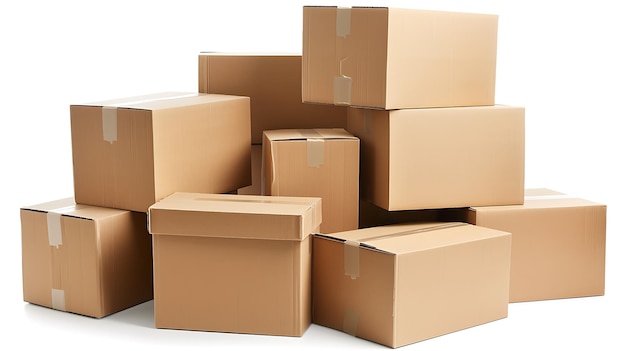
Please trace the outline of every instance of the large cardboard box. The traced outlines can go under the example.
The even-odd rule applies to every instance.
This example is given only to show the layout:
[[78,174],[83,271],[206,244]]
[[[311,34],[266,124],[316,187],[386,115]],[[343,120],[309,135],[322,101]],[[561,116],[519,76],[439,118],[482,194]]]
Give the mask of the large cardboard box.
[[511,233],[456,222],[390,225],[324,235],[314,235],[313,262],[313,322],[365,339],[395,348],[506,317],[508,313],[509,272]]
[[361,139],[361,197],[386,210],[415,210],[435,208],[457,208],[473,206],[523,204],[525,152],[524,108],[498,105],[493,106],[394,110],[390,111],[355,108],[349,108],[348,131]]
[[51,308],[97,318],[103,317],[153,299],[151,238],[147,230],[146,214],[129,211],[75,204],[73,197],[60,200],[21,208],[23,295],[24,301]]
[[243,195],[174,193],[149,208],[149,229],[153,237],[154,273],[154,301],[155,327],[161,328],[292,336],[301,336],[311,323],[311,235],[321,224],[321,198],[278,197]]
[[323,220],[319,231],[326,233],[358,229],[359,213],[359,139],[343,129],[289,129],[265,131],[263,147],[263,195],[321,197],[323,202]]
[[144,212],[156,201],[176,191],[219,193],[229,192],[251,184],[250,141],[250,114],[248,97],[206,94],[163,93],[71,106],[71,125],[75,198],[78,203]]
[[511,271],[510,302],[517,302],[604,295],[605,287],[606,212],[606,205],[574,197],[548,189],[527,189],[524,205],[475,207],[469,209],[469,222],[482,226],[511,232],[513,236],[511,259]]
[[251,98],[251,140],[253,144],[262,144],[264,130],[310,128],[346,128],[346,107],[315,104],[304,104],[301,99],[302,83],[302,55],[286,54],[205,53],[199,53],[199,92],[247,96]]
[[303,38],[302,101],[309,102],[387,109],[488,105],[494,105],[495,89],[498,15],[375,7],[357,7],[349,8],[305,6],[303,10]]

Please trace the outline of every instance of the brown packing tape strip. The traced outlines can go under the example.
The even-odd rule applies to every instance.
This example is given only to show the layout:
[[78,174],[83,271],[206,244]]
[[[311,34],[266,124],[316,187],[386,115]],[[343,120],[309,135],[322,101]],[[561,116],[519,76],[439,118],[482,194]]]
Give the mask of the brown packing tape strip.
[[64,290],[56,289],[52,288],[51,291],[52,304],[52,308],[57,310],[66,311],[65,300],[65,295]]
[[117,107],[109,106],[103,106],[101,111],[102,115],[102,120],[103,140],[112,143],[117,140]]
[[[337,54],[341,56],[338,57],[339,75],[333,77],[333,101],[335,105],[351,105],[351,94],[352,78],[343,74],[343,63],[347,58],[340,55],[342,55],[338,50]],[[351,28],[351,8],[339,7],[336,10],[336,37],[344,39],[350,34]]]
[[344,243],[344,274],[348,276],[352,279],[358,278],[360,274],[360,261],[359,254],[360,244],[355,241],[346,240]]
[[351,94],[352,78],[344,75],[339,76],[335,76],[333,79],[333,101],[335,105],[351,105]]
[[298,131],[303,138],[306,138],[307,146],[307,163],[308,167],[312,167],[317,168],[324,164],[324,141],[323,137],[317,130],[313,129],[300,129]]
[[46,215],[47,223],[48,239],[50,247],[51,246],[57,247],[62,244],[62,234],[61,217],[63,213],[74,211],[77,208],[74,205],[47,211],[49,212]]
[[344,314],[343,325],[343,331],[348,334],[355,336],[357,335],[359,316],[357,312],[353,310],[347,308]]
[[347,7],[338,7],[336,10],[336,36],[340,37],[344,37],[344,38],[350,34],[351,22],[351,8]]
[[424,228],[410,230],[389,234],[382,235],[375,237],[371,237],[366,240],[368,242],[385,239],[390,238],[407,235],[420,233],[427,232],[444,229],[470,225],[470,224],[466,223],[456,222],[450,222],[452,223],[447,223]]

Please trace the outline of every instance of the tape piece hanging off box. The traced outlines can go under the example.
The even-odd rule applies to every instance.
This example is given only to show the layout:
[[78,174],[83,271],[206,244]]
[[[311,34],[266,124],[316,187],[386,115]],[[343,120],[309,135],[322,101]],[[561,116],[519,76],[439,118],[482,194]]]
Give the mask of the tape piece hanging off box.
[[47,216],[47,225],[49,245],[57,247],[62,244],[62,234],[61,217],[63,213],[74,211],[77,208],[74,205],[65,207],[48,211]]
[[117,140],[117,107],[107,106],[102,106],[102,121],[103,139],[108,142],[112,143]]

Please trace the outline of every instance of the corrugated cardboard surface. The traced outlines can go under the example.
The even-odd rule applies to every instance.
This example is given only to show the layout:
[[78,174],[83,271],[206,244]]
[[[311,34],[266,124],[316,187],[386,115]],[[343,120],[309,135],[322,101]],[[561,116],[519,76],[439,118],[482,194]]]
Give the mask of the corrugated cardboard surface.
[[348,131],[361,139],[361,197],[386,210],[415,210],[435,208],[456,208],[472,206],[521,204],[523,200],[525,157],[525,109],[518,107],[497,105],[493,106],[395,110],[389,111],[354,108],[349,108]]
[[[85,204],[144,212],[156,201],[176,191],[187,191],[224,193],[251,184],[250,157],[250,117],[248,97],[202,94],[171,93],[150,95],[118,100],[71,106],[71,119],[75,196],[77,202]],[[103,112],[112,110],[114,114],[113,122],[107,123]],[[114,134],[114,140],[106,136],[106,130]]]
[[155,291],[154,295],[155,327],[162,328],[295,336],[301,336],[311,323],[310,301],[311,235],[321,224],[321,199],[258,196],[175,193],[152,206],[149,211],[150,230],[153,235]]
[[359,139],[342,129],[284,129],[264,132],[265,137],[263,147],[263,190],[265,195],[319,197],[323,200],[323,220],[319,231],[326,233],[357,229],[359,217],[359,162],[360,144]]
[[[21,208],[23,292],[25,301],[43,306],[93,317],[100,318],[152,299],[152,254],[150,237],[146,229],[146,215],[141,213],[75,204],[72,198],[28,207]],[[48,238],[55,235],[51,226],[57,225],[59,239],[53,246]]]
[[515,302],[604,295],[605,281],[606,219],[607,206],[546,189],[528,189],[524,205],[470,208],[470,222],[483,226],[511,232],[513,236],[511,267],[510,301]]
[[262,195],[262,186],[261,182],[262,178],[261,174],[262,168],[262,145],[258,145],[253,144],[251,147],[251,176],[252,184],[248,186],[241,188],[237,189],[237,195]]
[[199,92],[247,96],[251,98],[250,106],[251,110],[251,140],[253,144],[262,144],[264,130],[301,128],[346,128],[346,106],[332,106],[317,104],[304,104],[301,99],[302,81],[302,55],[279,54],[201,53],[199,57]]
[[506,317],[508,313],[509,271],[511,237],[509,233],[462,223],[425,223],[383,226],[326,235],[318,234],[314,235],[313,262],[313,322],[392,347],[398,347]]
[[389,8],[356,7],[348,8],[305,6],[303,10],[303,76],[302,101],[390,109],[460,106],[494,105],[495,85],[498,19],[497,15]]

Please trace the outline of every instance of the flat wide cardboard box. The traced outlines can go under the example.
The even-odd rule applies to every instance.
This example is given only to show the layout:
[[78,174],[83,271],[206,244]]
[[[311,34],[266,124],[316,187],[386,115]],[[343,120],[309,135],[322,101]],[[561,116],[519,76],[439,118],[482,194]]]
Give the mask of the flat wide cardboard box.
[[251,140],[253,144],[262,144],[264,130],[310,128],[346,128],[346,106],[333,106],[317,104],[304,104],[301,99],[302,83],[302,56],[298,54],[272,53],[199,53],[199,92],[247,96],[251,98],[250,104],[251,112]]
[[263,195],[318,197],[323,199],[323,219],[320,229],[321,233],[328,233],[358,229],[359,213],[359,139],[343,129],[288,129],[265,131],[263,147]]
[[148,232],[146,214],[142,213],[76,204],[72,197],[51,202],[21,208],[23,296],[25,302],[91,317],[100,318],[153,299],[151,238]]
[[349,108],[348,131],[361,139],[361,197],[386,210],[416,210],[438,208],[458,208],[476,206],[523,204],[524,189],[525,143],[524,108],[500,105],[489,106],[394,110],[390,111],[355,108]]
[[301,336],[311,323],[311,235],[321,224],[321,198],[278,197],[243,195],[174,193],[149,208],[149,229],[153,237],[154,273],[154,307],[155,327],[160,328],[291,336]]
[[250,141],[250,103],[248,97],[192,93],[162,93],[70,106],[75,197],[77,203],[146,212],[148,207],[158,200],[177,191],[225,193],[251,184]]
[[327,235],[315,234],[313,249],[313,322],[365,339],[395,348],[507,317],[508,313],[509,272],[511,233],[460,223],[435,223],[393,225],[368,228]]
[[511,259],[511,273],[510,302],[518,302],[604,295],[605,287],[606,213],[607,209],[605,205],[567,195],[550,189],[527,189],[524,205],[475,207],[469,209],[469,222],[482,226],[511,232],[513,236]]
[[350,8],[305,6],[303,10],[303,38],[302,101],[309,102],[386,109],[461,106],[494,105],[495,92],[498,19],[497,15],[378,7],[354,7]]

